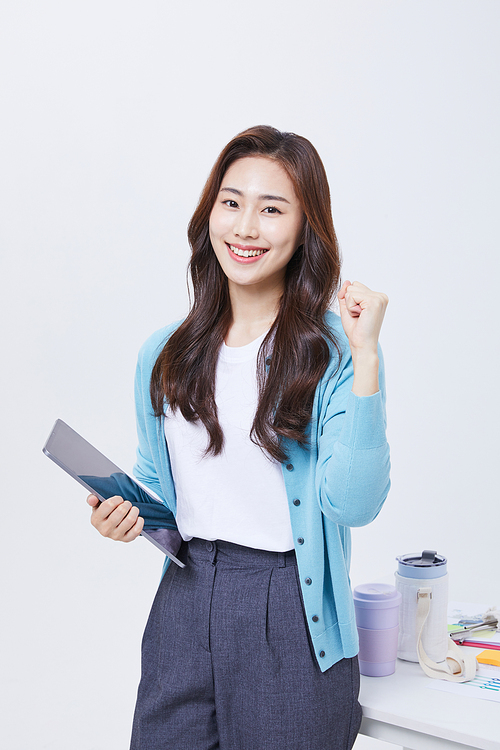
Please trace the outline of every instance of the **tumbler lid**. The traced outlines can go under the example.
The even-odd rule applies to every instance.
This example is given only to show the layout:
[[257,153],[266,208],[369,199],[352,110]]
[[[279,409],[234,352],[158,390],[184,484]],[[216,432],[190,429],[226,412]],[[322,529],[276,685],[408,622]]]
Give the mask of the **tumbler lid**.
[[412,578],[434,578],[444,576],[447,571],[447,559],[433,550],[423,550],[422,554],[412,553],[402,555],[396,558],[398,562],[398,571],[400,575]]
[[392,585],[380,583],[368,583],[356,587],[353,592],[355,606],[365,609],[385,609],[399,606],[403,595]]

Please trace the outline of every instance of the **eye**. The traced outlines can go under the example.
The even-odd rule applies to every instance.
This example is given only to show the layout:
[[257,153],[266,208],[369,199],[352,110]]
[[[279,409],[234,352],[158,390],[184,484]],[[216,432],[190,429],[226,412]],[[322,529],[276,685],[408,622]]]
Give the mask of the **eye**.
[[231,208],[238,208],[238,206],[237,202],[231,199],[227,199],[229,200],[225,200],[221,202],[225,205],[226,205]]
[[266,212],[270,214],[281,214],[282,212],[274,206],[269,206],[264,209],[264,212]]

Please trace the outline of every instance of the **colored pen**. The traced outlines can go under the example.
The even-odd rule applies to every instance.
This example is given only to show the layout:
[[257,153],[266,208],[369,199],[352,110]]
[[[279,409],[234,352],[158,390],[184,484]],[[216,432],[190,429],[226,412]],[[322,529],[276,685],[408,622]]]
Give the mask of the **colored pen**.
[[485,649],[500,650],[500,644],[496,643],[478,642],[471,642],[465,641],[459,645]]

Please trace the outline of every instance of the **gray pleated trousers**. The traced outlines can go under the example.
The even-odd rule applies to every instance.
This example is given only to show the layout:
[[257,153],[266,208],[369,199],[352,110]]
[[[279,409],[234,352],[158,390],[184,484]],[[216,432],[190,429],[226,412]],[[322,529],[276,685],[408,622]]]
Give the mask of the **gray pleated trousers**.
[[133,724],[131,750],[349,750],[354,743],[362,718],[358,700],[359,676],[357,658],[342,660],[322,674],[312,652],[303,607],[294,552],[279,553],[256,550],[233,544],[194,539],[182,546],[180,554],[187,567],[182,569],[171,563],[159,587],[144,634],[142,650],[142,672]]

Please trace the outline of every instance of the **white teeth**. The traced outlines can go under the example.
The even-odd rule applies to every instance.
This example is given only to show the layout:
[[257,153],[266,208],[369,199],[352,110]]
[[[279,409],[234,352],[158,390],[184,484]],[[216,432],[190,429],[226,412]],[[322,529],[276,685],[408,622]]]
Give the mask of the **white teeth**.
[[253,257],[258,256],[268,251],[263,249],[261,250],[253,250],[249,251],[240,249],[234,246],[230,245],[230,248],[233,253],[241,257]]

